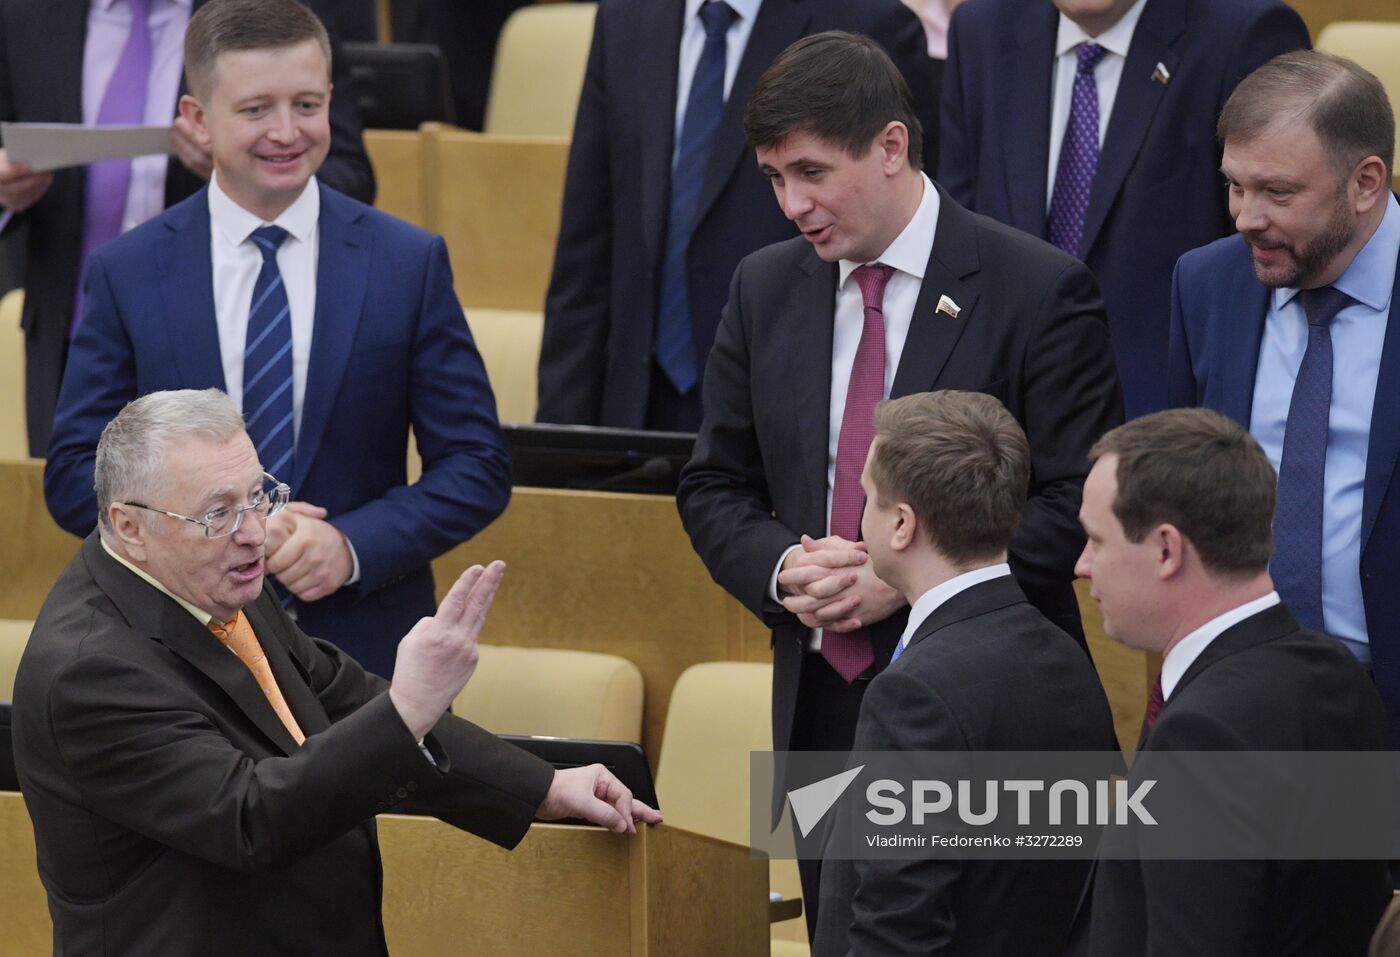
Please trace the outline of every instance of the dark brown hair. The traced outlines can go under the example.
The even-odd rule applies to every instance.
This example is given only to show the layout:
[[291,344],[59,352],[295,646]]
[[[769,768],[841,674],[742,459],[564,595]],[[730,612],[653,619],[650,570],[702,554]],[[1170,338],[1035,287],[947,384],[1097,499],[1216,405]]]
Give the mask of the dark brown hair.
[[1007,549],[1026,499],[1030,470],[1030,452],[1024,433],[1006,408],[994,397],[979,393],[946,390],[883,401],[876,407],[876,447],[870,475],[880,502],[907,502],[937,550],[956,565],[991,559]]
[[1174,409],[1138,418],[1107,432],[1090,450],[1093,461],[1107,454],[1117,455],[1117,494],[1112,509],[1130,541],[1141,542],[1151,530],[1162,524],[1174,525],[1194,546],[1208,570],[1229,577],[1246,577],[1266,570],[1272,551],[1272,529],[1277,477],[1263,450],[1244,428],[1222,415],[1207,409]]
[[325,27],[313,12],[295,0],[212,0],[197,11],[190,19],[184,42],[184,66],[187,87],[196,98],[203,100],[209,96],[217,58],[223,52],[287,48],[314,39],[324,54],[329,75],[331,60],[330,40]]
[[1301,50],[1275,56],[1244,79],[1228,99],[1217,123],[1217,136],[1222,144],[1231,139],[1247,142],[1264,133],[1279,122],[1306,119],[1319,138],[1340,180],[1346,178],[1364,157],[1377,155],[1385,165],[1387,180],[1394,172],[1395,118],[1384,87],[1376,77],[1351,60],[1315,50]]
[[751,148],[773,147],[795,133],[805,133],[843,148],[853,159],[865,156],[876,137],[891,121],[900,121],[908,130],[908,161],[915,170],[922,167],[922,128],[913,109],[908,85],[885,51],[867,36],[831,30],[800,39],[779,54],[760,79],[748,103],[743,125]]

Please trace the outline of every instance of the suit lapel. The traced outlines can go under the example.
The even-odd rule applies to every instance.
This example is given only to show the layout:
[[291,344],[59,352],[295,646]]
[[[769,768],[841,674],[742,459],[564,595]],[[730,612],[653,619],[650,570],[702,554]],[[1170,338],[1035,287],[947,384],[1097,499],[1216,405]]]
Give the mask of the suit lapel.
[[138,634],[159,642],[218,686],[251,721],[285,754],[293,753],[298,745],[274,711],[249,669],[227,648],[186,610],[169,597],[162,594],[111,558],[102,548],[95,531],[83,544],[85,559],[99,587],[109,596],[120,613]]
[[1400,267],[1394,284],[1372,411],[1363,499],[1361,549],[1364,553],[1377,518],[1380,506],[1390,487],[1400,447]]
[[53,98],[51,109],[35,113],[56,116],[60,122],[80,123],[83,119],[82,88],[83,68],[89,0],[54,0],[44,21],[49,38],[50,62],[45,87]]
[[[1225,306],[1224,312],[1211,317],[1220,323],[1221,328],[1213,332],[1222,337],[1215,354],[1220,357],[1221,367],[1218,371],[1218,410],[1248,429],[1252,415],[1254,387],[1259,353],[1270,303],[1271,290],[1259,283],[1254,276],[1249,249],[1242,239],[1238,239],[1243,256],[1243,263],[1228,279],[1230,286],[1220,300]],[[1238,332],[1230,337],[1234,341],[1226,341],[1223,330],[1238,326]]]
[[[359,207],[333,191],[321,187],[316,301],[311,348],[292,488],[295,497],[317,453],[343,379],[363,311],[367,280],[371,267],[372,233],[358,222],[361,215]],[[355,383],[353,387],[364,387],[369,384]]]
[[811,13],[797,0],[767,0],[760,7],[722,115],[698,204],[695,222],[697,229],[742,162],[754,162],[743,127],[743,118],[747,105],[747,93],[755,88],[760,77],[774,59],[792,42],[805,34]]
[[1166,84],[1151,79],[1157,64],[1162,63],[1179,83],[1190,83],[1193,77],[1175,77],[1178,58],[1170,46],[1184,31],[1184,14],[1180,0],[1149,0],[1135,29],[1119,83],[1112,112],[1091,190],[1079,252],[1082,260],[1092,247],[1122,186],[1140,151],[1157,109],[1166,92]]
[[[657,70],[651,76],[647,70],[639,70],[638,100],[643,154],[641,158],[641,184],[643,236],[649,263],[658,268],[661,261],[669,199],[672,154],[675,143],[676,100],[679,71],[678,55],[685,8],[685,0],[653,0],[640,6],[642,23],[634,36],[658,45]],[[648,56],[645,50],[613,51],[613,57]]]
[[244,611],[260,642],[278,687],[303,733],[308,737],[329,727],[329,721],[324,709],[310,687],[310,676],[305,666],[290,653],[288,646],[288,630],[295,627],[280,609],[271,593],[265,589],[259,599],[247,606]]
[[[891,390],[891,399],[930,390],[937,380],[968,323],[975,320],[975,309],[979,292],[963,280],[980,269],[972,217],[940,189],[940,207],[932,251],[912,317],[909,331]],[[947,296],[959,309],[956,317],[937,309],[942,296]]]
[[[207,188],[173,209],[163,222],[166,230],[158,242],[157,257],[165,330],[180,373],[181,384],[188,388],[215,387],[226,390],[214,302],[209,208]],[[137,323],[151,321],[149,317],[133,317]]]
[[800,275],[793,288],[785,321],[790,333],[779,340],[789,344],[799,342],[803,347],[783,349],[786,363],[783,381],[793,384],[792,418],[800,452],[800,473],[807,485],[805,500],[809,506],[807,520],[800,523],[804,528],[825,529],[832,372],[831,368],[837,269],[836,264],[823,262],[813,249],[799,265]]
[[1009,114],[1005,129],[1021,131],[1018,142],[1005,142],[1006,192],[1010,198],[1011,224],[1040,238],[1046,234],[1046,171],[1048,167],[1051,109],[1050,97],[1058,14],[1051,4],[1044,4],[1044,9],[1026,16],[1015,26],[1015,42],[1003,45],[999,75],[1003,80],[1001,101]]

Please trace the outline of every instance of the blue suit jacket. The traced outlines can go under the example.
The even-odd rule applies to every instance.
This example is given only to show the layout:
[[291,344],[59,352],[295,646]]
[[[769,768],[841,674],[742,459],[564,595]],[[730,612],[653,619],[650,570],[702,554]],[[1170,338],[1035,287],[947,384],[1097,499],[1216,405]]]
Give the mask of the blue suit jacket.
[[[298,623],[307,633],[333,641],[378,674],[390,674],[398,639],[435,605],[430,560],[475,534],[501,512],[509,498],[510,472],[491,389],[453,289],[446,247],[441,239],[322,186],[314,331],[293,475],[287,476],[294,498],[327,507],[331,521],[353,544],[360,563],[361,580],[315,603],[298,603]],[[215,319],[207,191],[202,191],[94,253],[87,279],[87,313],[71,349],[44,472],[48,508],[60,525],[79,536],[91,530],[97,518],[92,476],[99,432],[126,402],[151,391],[225,386]],[[419,483],[406,485],[406,452],[410,424],[425,468]]]
[[[1268,308],[1269,290],[1255,279],[1248,246],[1240,236],[1232,236],[1182,256],[1173,278],[1168,400],[1173,407],[1204,406],[1222,413],[1249,428],[1258,356]],[[1361,571],[1363,598],[1375,679],[1386,708],[1392,739],[1400,743],[1400,594],[1394,586],[1396,569],[1400,567],[1400,487],[1394,470],[1400,446],[1400,276],[1393,291],[1371,421],[1364,488],[1361,539]]]
[[[1167,345],[1169,282],[1176,259],[1187,251],[1233,232],[1219,168],[1221,155],[1214,131],[1221,107],[1241,79],[1275,54],[1309,46],[1307,29],[1295,11],[1276,0],[1148,0],[1133,35],[1101,152],[1078,255],[1100,280],[1129,418],[1165,407],[1166,391],[1163,358]],[[942,101],[939,181],[961,205],[1039,236],[1045,237],[1053,65],[1058,13],[1048,0],[981,0],[960,6],[953,15]],[[1152,79],[1159,62],[1170,76],[1166,84]]]

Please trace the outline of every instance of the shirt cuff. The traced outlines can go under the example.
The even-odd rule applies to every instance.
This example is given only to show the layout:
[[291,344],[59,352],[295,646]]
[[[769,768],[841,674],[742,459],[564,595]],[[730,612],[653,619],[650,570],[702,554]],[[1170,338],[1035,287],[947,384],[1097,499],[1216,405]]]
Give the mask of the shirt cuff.
[[356,550],[348,538],[342,531],[342,536],[351,555],[352,561],[352,569],[351,574],[342,587],[347,587],[355,584],[359,582],[361,575],[361,569]]
[[782,599],[778,591],[778,576],[787,557],[794,551],[798,550],[802,547],[800,543],[789,547],[783,552],[778,560],[770,578],[770,581],[768,593],[770,598],[775,602],[781,604]]

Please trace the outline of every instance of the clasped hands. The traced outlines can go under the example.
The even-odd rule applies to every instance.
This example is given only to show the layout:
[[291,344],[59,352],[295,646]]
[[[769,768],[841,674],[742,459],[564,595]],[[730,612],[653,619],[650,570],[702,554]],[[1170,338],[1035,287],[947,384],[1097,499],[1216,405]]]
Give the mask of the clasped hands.
[[265,555],[268,571],[301,601],[314,601],[331,594],[346,584],[353,573],[353,560],[348,542],[340,530],[326,521],[327,509],[305,502],[295,501],[266,521]]
[[[439,720],[473,674],[479,657],[478,637],[505,570],[504,562],[495,561],[485,568],[475,565],[463,573],[450,589],[433,617],[421,619],[399,645],[389,696],[410,732],[421,740]],[[619,833],[635,833],[635,822],[660,823],[660,813],[632,797],[630,791],[602,765],[594,765],[555,771],[548,791],[535,813],[542,819],[582,818]]]
[[848,633],[883,620],[905,604],[905,597],[875,575],[864,542],[853,542],[834,535],[818,540],[803,534],[800,548],[789,552],[777,577],[783,606],[808,627]]

